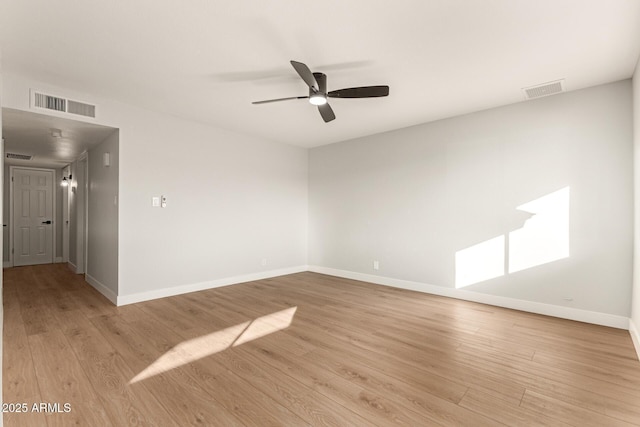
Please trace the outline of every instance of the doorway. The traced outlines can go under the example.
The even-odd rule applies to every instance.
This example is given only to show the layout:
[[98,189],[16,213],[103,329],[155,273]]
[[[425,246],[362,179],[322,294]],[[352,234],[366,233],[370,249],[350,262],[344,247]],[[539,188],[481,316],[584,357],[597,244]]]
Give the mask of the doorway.
[[[31,240],[32,230],[16,231],[12,216],[16,213],[14,207],[9,207],[13,199],[10,167],[29,169],[46,169],[53,172],[51,180],[53,187],[53,213],[51,218],[42,218],[37,226],[50,227],[50,232],[41,228],[34,231],[45,239],[33,243],[29,239],[29,248],[52,247],[52,258],[47,255],[46,262],[65,262],[73,272],[85,275],[90,284],[99,289],[108,288],[113,292],[117,292],[117,228],[104,233],[104,224],[117,224],[118,208],[109,210],[108,222],[99,217],[91,224],[89,212],[95,215],[104,213],[102,206],[111,206],[118,190],[118,157],[119,129],[90,122],[7,108],[2,108],[2,131],[5,151],[3,155],[4,173],[3,197],[4,219],[3,246],[8,249],[3,258],[3,267],[32,264],[34,260],[14,264],[11,248],[18,252],[13,236],[19,236],[26,242],[28,233]],[[105,152],[110,152],[112,161],[109,167],[101,163]],[[69,201],[73,198],[75,208],[71,213],[68,209]],[[89,191],[97,187],[102,191]],[[40,224],[50,220],[53,224]]]

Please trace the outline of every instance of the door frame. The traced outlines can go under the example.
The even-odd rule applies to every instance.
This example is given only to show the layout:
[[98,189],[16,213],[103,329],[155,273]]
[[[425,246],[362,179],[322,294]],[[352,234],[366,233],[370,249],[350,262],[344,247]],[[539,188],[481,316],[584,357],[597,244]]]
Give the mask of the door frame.
[[17,166],[10,166],[9,204],[9,229],[10,241],[9,267],[14,267],[14,206],[14,170],[18,169],[25,170],[50,171],[53,177],[52,198],[53,219],[52,236],[52,263],[55,263],[56,257],[56,233],[57,223],[56,198],[56,170],[54,169],[33,167]]
[[[74,225],[76,228],[76,274],[81,274],[86,278],[87,271],[88,247],[88,157],[88,153],[84,152],[78,158],[75,162],[76,187],[75,198],[77,212],[76,217],[76,222]],[[78,224],[80,216],[82,219],[82,224]]]
[[[69,260],[69,194],[70,184],[62,188],[62,225],[62,262],[66,264]],[[69,176],[70,169],[70,165],[66,165],[62,170],[62,176],[65,177]]]

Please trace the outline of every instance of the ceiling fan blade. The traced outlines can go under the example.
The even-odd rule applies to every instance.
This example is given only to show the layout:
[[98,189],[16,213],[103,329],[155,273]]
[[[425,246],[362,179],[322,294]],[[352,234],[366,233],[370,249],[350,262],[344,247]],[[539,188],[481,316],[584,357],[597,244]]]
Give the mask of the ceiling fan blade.
[[299,96],[295,97],[288,97],[284,98],[274,99],[259,101],[252,102],[252,104],[262,104],[276,102],[288,100],[299,99],[307,99],[310,97],[306,96]]
[[308,86],[314,90],[314,92],[318,90],[318,84],[313,74],[308,67],[308,66],[303,63],[291,60],[290,62],[296,71],[305,82]]
[[335,98],[358,98],[381,97],[388,96],[389,92],[389,86],[368,86],[366,87],[358,87],[341,89],[328,92],[327,96]]
[[332,109],[328,103],[321,105],[318,106],[318,109],[322,117],[325,122],[329,122],[335,119],[336,117]]

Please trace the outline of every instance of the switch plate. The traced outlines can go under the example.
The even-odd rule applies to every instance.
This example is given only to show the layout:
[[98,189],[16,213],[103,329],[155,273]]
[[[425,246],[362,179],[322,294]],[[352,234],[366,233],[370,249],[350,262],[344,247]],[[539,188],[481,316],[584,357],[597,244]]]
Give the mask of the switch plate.
[[379,270],[379,261],[375,260],[373,262],[373,269],[375,270]]
[[166,196],[162,195],[161,198],[161,205],[160,203],[161,208],[165,208],[167,205],[167,200]]
[[152,197],[152,207],[160,207],[160,197]]

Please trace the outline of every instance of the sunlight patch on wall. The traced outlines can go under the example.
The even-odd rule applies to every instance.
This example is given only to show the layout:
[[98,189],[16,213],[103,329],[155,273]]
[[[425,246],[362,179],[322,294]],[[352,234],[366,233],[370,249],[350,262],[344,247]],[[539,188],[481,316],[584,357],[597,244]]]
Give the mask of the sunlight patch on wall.
[[475,245],[457,252],[455,256],[456,278],[456,287],[458,288],[467,286],[482,281],[487,280],[504,275],[504,256],[505,240],[504,236],[499,236]]
[[456,252],[455,257],[455,287],[460,288],[505,275],[569,257],[570,187],[566,187],[519,206],[515,210],[531,214],[522,227],[504,235],[498,236]]
[[525,224],[523,228],[513,231],[509,233],[509,273],[512,273],[565,258],[569,257],[569,186],[522,205],[516,209],[534,214]]
[[297,307],[293,307],[276,312],[214,332],[199,337],[184,341],[172,348],[136,376],[130,380],[129,385],[192,362],[212,355],[233,346],[237,346],[279,331],[287,328],[292,323]]

